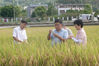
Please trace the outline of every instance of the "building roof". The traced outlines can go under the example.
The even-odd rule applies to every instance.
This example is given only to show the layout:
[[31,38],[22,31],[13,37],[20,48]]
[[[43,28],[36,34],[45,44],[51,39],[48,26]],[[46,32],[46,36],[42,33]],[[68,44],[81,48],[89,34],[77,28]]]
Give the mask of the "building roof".
[[33,4],[27,7],[34,7],[43,6],[48,7],[48,5],[46,4]]
[[71,5],[76,5],[80,6],[80,5],[84,6],[88,4],[57,4],[61,6],[62,5],[66,6]]

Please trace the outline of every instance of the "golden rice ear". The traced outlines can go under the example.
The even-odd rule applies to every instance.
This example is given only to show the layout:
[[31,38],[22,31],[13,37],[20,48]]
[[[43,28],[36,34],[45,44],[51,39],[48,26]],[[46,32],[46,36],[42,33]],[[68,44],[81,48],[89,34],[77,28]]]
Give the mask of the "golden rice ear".
[[14,66],[16,61],[16,58],[14,57],[12,57],[9,62],[9,64],[10,66]]
[[31,56],[29,62],[28,61],[29,66],[33,66],[34,60],[33,56]]
[[1,66],[3,65],[4,66],[6,65],[7,61],[7,59],[6,58],[2,58],[1,60]]
[[23,56],[19,56],[18,59],[19,65],[22,66],[26,66],[27,64],[27,59],[22,57]]

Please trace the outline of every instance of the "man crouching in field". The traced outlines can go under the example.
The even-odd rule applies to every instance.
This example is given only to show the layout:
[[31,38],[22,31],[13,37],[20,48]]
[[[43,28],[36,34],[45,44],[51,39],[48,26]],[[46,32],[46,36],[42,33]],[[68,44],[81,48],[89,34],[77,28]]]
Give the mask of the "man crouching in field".
[[61,20],[60,19],[56,19],[55,22],[55,29],[53,30],[49,30],[48,39],[48,40],[52,40],[52,45],[57,44],[62,44],[60,43],[65,42],[68,37],[68,32],[67,31],[63,29],[63,25]]
[[15,43],[20,43],[27,42],[27,38],[26,31],[24,28],[26,27],[27,23],[27,22],[22,20],[20,26],[15,28],[14,27],[13,34],[13,38]]
[[77,33],[76,38],[72,37],[70,38],[74,40],[74,42],[76,42],[78,44],[86,45],[87,43],[87,38],[85,30],[83,28],[83,24],[82,20],[75,20],[74,23],[75,27],[77,31]]

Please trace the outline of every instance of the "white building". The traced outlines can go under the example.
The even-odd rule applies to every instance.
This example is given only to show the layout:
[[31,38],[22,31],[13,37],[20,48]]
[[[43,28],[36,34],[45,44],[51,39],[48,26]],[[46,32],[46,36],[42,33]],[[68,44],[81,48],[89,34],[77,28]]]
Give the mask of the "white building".
[[57,8],[58,10],[58,15],[60,15],[66,13],[67,10],[76,10],[81,11],[79,10],[84,10],[85,5],[83,4],[60,4],[60,6],[59,4]]

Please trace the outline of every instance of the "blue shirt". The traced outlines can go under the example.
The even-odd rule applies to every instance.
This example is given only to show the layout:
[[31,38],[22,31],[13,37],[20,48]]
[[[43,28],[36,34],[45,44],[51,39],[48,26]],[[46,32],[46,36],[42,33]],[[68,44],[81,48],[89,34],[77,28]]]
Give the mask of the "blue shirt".
[[56,43],[61,44],[62,41],[58,38],[53,35],[53,33],[54,33],[65,39],[69,38],[68,37],[68,31],[63,29],[62,28],[59,32],[55,29],[54,29],[51,34],[52,46],[54,44],[58,44]]

